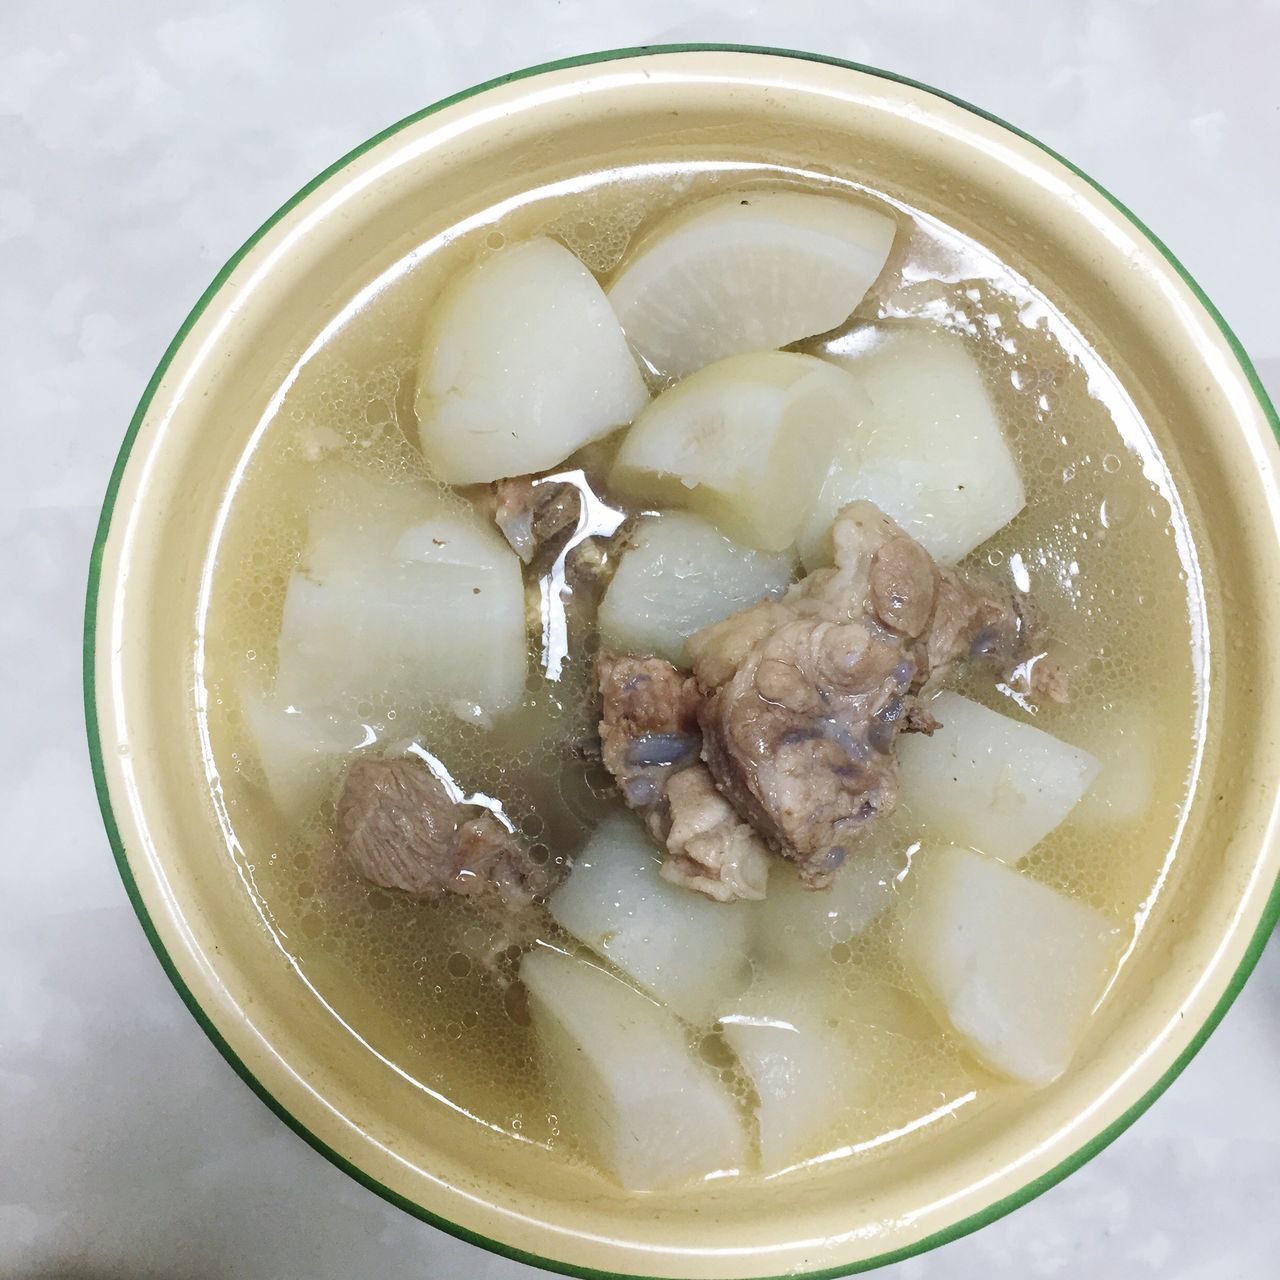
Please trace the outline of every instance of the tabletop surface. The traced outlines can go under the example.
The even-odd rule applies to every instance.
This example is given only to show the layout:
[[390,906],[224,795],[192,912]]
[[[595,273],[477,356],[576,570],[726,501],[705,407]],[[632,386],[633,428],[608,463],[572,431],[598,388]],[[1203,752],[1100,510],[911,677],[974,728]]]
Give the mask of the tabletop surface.
[[[1234,326],[1275,397],[1280,390],[1278,210],[1280,206],[1280,9],[1275,0],[1037,3],[925,0],[660,0],[578,3],[567,0],[222,0],[5,1],[0,40],[0,373],[4,458],[0,479],[0,678],[6,707],[0,821],[0,1276],[76,1280],[409,1280],[509,1280],[538,1272],[482,1253],[404,1215],[349,1180],[292,1134],[244,1087],[190,1018],[150,952],[116,878],[88,773],[80,698],[80,618],[88,550],[111,463],[138,395],[187,309],[238,244],[303,182],[369,134],[435,99],[510,69],[587,50],[661,42],[729,41],[817,50],[893,70],[941,87],[1013,121],[1071,158],[1125,202],[1174,249]],[[1147,1116],[1077,1175],[981,1233],[885,1271],[886,1280],[1060,1277],[1243,1280],[1275,1276],[1280,1247],[1280,949],[1273,940],[1254,978],[1202,1053]]]

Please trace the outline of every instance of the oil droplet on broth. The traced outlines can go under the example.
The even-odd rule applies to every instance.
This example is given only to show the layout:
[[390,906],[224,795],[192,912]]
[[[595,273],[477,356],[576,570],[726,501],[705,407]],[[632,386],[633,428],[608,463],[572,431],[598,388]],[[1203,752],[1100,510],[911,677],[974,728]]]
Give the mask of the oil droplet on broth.
[[[567,1115],[541,1075],[526,993],[506,957],[492,955],[493,928],[463,902],[418,903],[361,883],[334,855],[332,796],[295,827],[286,828],[263,801],[261,773],[239,709],[238,690],[270,680],[288,578],[299,563],[308,507],[325,496],[337,463],[388,484],[433,483],[414,444],[413,386],[418,344],[429,301],[455,264],[542,230],[557,236],[597,273],[614,269],[635,234],[672,206],[760,175],[702,171],[692,162],[679,183],[615,169],[602,185],[522,211],[518,233],[495,219],[404,276],[300,370],[246,473],[220,544],[204,656],[211,699],[208,729],[238,838],[255,862],[255,882],[281,940],[331,1004],[372,1049],[486,1123],[580,1163]],[[1143,643],[1154,627],[1175,638],[1190,635],[1168,504],[1136,486],[1125,440],[1104,405],[1091,395],[1089,362],[1063,348],[1055,310],[982,249],[909,210],[907,262],[922,262],[916,281],[889,279],[866,309],[870,321],[942,323],[966,337],[995,403],[1027,488],[1027,509],[968,559],[1000,582],[1025,572],[1040,619],[1075,662],[1071,706],[1043,709],[1044,728],[1086,746],[1108,733],[1108,707],[1143,704],[1158,718],[1153,740],[1155,789],[1147,818],[1104,834],[1067,822],[1038,847],[1024,869],[1127,920],[1148,895],[1172,837],[1192,743],[1194,672],[1172,643],[1156,697]],[[559,684],[531,679],[525,712],[487,733],[438,707],[368,706],[403,739],[419,735],[469,789],[492,795],[546,859],[564,860],[616,801],[608,774],[583,765],[574,749],[591,727],[590,645],[580,636],[576,655]],[[869,1143],[972,1091],[976,1077],[955,1038],[926,1017],[866,1033],[876,1076],[862,1103],[833,1123],[828,1149]],[[893,915],[834,948],[814,978],[851,995],[882,984],[914,1000],[912,982],[897,955]],[[704,1031],[692,1043],[747,1106],[753,1094],[722,1036]],[[974,677],[961,691],[1012,714],[990,683]],[[946,279],[925,278],[927,263],[953,263]],[[1106,607],[1102,601],[1142,601],[1137,612]],[[812,185],[830,188],[839,180],[816,174]],[[897,1143],[928,1140],[928,1127]]]

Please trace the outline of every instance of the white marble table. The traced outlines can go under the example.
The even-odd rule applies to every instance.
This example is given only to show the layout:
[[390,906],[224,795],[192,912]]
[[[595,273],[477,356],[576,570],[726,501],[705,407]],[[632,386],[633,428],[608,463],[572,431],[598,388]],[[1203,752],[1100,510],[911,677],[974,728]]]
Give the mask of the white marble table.
[[[222,0],[2,0],[0,11],[0,665],[5,713],[0,776],[0,1275],[98,1280],[341,1280],[535,1275],[420,1225],[352,1183],[273,1119],[206,1041],[159,970],[124,898],[101,830],[85,757],[79,686],[81,600],[91,529],[120,436],[149,373],[193,300],[240,241],[307,178],[365,136],[433,99],[512,68],[588,49],[667,41],[721,40],[816,49],[893,69],[953,91],[1023,125],[1108,185],[1162,235],[1206,287],[1280,393],[1280,283],[1275,211],[1280,204],[1280,10],[1274,0],[1040,3],[850,0],[633,0],[629,3],[540,0]],[[1280,1267],[1280,948],[1273,943],[1252,983],[1202,1054],[1148,1116],[1077,1176],[982,1233],[884,1273],[898,1280],[917,1277],[1262,1280]]]

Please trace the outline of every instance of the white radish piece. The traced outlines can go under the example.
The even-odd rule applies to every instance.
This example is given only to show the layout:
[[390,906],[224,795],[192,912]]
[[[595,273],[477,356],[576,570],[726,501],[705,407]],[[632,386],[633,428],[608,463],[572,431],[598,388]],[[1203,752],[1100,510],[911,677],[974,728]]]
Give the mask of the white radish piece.
[[1110,704],[1110,709],[1091,722],[1087,721],[1073,733],[1074,739],[1100,761],[1100,773],[1072,815],[1072,822],[1096,831],[1139,823],[1151,811],[1157,778],[1157,728],[1151,710],[1138,703],[1118,701]]
[[[310,688],[305,658],[292,653],[298,639],[295,635],[278,647],[277,676],[271,691],[245,687],[240,690],[240,707],[255,747],[258,764],[276,808],[288,821],[298,822],[307,816],[334,785],[342,761],[357,749],[372,744],[387,726],[383,721],[360,716],[343,688]],[[308,516],[308,533],[301,560],[302,571],[293,577],[311,586],[335,578],[341,581],[357,578],[370,567],[385,563],[405,527],[437,515],[442,505],[439,495],[421,485],[388,485],[348,466],[321,462],[316,470],[317,494]]]
[[691,1052],[686,1032],[675,1017],[620,980],[582,960],[543,948],[524,956],[519,975],[529,994],[533,1024],[561,1115],[597,1162],[630,1191],[651,1191],[704,1178],[713,1172],[740,1169],[746,1158],[746,1138],[734,1102],[712,1070]]
[[967,845],[1008,863],[1015,863],[1065,819],[1100,771],[1097,759],[1033,726],[1002,715],[957,694],[944,691],[926,707],[943,725],[931,735],[902,735],[896,743],[901,777],[901,802],[911,817],[937,838]]
[[423,453],[441,480],[465,485],[552,468],[582,446],[631,421],[650,397],[611,306],[593,276],[573,254],[552,239],[539,238],[503,251],[465,273],[438,299],[425,343],[417,389],[416,407]]
[[811,511],[837,443],[856,430],[870,404],[853,376],[818,358],[793,353],[769,352],[733,357],[706,367],[657,397],[628,431],[612,471],[611,483],[622,495],[664,506],[684,507],[702,513],[732,538],[763,551],[782,551],[792,546]]
[[744,191],[713,197],[660,223],[630,256],[607,291],[630,342],[651,366],[666,376],[683,377],[716,360],[741,353],[775,349],[840,326],[857,307],[886,264],[896,230],[894,219],[876,208],[837,196],[778,191]]
[[594,830],[563,885],[549,898],[549,910],[561,927],[611,963],[681,1017],[696,1025],[708,1025],[720,1003],[741,991],[748,981],[747,938],[749,915],[747,904],[721,904],[670,883],[660,876],[658,853],[639,821],[627,814],[606,819]]
[[301,708],[284,703],[278,698],[247,689],[240,694],[241,711],[251,734],[271,799],[281,816],[291,822],[301,821],[312,812],[335,783],[341,761],[360,748],[376,740],[375,728],[361,722],[355,715],[322,708]]
[[913,863],[911,904],[904,923],[904,956],[929,996],[985,1065],[1010,1078],[1040,1087],[1054,1081],[1068,1066],[1085,1023],[1102,994],[1115,957],[1119,931],[1105,915],[998,862],[967,849],[939,847],[922,850]]
[[346,465],[322,466],[316,472],[324,481],[307,513],[307,534],[299,567],[315,582],[325,582],[334,575],[350,577],[386,560],[406,529],[439,515],[446,505],[439,490],[419,483],[397,484],[373,477]]
[[846,943],[863,931],[891,905],[896,895],[897,876],[906,861],[899,849],[889,844],[877,844],[855,852],[837,874],[829,889],[816,891],[804,888],[795,874],[783,864],[772,868],[767,898],[752,907],[752,954],[771,968],[807,969],[823,961],[836,943]]
[[841,1112],[855,1102],[865,1083],[851,1037],[841,1029],[838,1005],[829,993],[791,981],[759,980],[745,994],[720,1010],[718,1027],[755,1087],[762,1171],[772,1174],[817,1154]]
[[898,523],[942,564],[953,564],[1008,523],[1026,505],[1023,485],[980,371],[962,338],[944,331],[897,326],[871,332],[872,344],[840,363],[858,379],[873,406],[858,430],[845,438],[835,457],[799,542],[802,559],[809,570],[831,563],[830,527],[837,513],[852,500],[868,499]]
[[615,651],[663,657],[677,665],[685,665],[685,640],[695,632],[764,597],[781,595],[794,577],[795,561],[790,553],[764,553],[731,541],[705,519],[682,512],[669,512],[657,517],[644,517],[628,537],[628,546],[599,607],[598,622],[602,645]]
[[519,560],[499,535],[471,513],[441,510],[434,516],[401,530],[353,520],[347,543],[336,517],[326,514],[323,535],[304,560],[310,571],[294,573],[288,586],[278,647],[277,700],[304,710],[367,703],[379,709],[419,706],[425,702],[468,704],[488,718],[510,709],[522,696],[527,662],[523,584]]

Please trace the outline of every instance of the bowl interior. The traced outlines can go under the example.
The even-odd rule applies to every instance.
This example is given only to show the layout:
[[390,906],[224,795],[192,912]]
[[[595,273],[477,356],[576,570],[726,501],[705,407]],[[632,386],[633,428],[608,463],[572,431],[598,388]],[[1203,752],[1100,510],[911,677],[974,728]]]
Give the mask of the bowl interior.
[[[1280,724],[1276,448],[1265,413],[1228,340],[1187,284],[1134,223],[1053,156],[994,122],[910,84],[800,58],[703,49],[564,67],[502,84],[400,126],[313,185],[224,272],[172,347],[139,412],[95,562],[91,720],[107,810],[143,920],[199,1016],[289,1121],[383,1192],[464,1232],[565,1265],[653,1275],[736,1276],[846,1268],[982,1222],[1097,1148],[1193,1047],[1256,941],[1278,867],[1274,831]],[[236,849],[210,795],[196,724],[202,598],[209,589],[209,549],[225,516],[225,498],[282,382],[346,305],[415,247],[466,217],[535,185],[618,161],[711,154],[733,159],[769,154],[852,178],[923,208],[980,241],[1049,294],[1116,374],[1113,388],[1141,410],[1183,497],[1199,555],[1208,620],[1208,729],[1199,778],[1174,865],[1141,940],[1095,1020],[1077,1066],[1054,1086],[874,1164],[824,1168],[782,1182],[675,1197],[628,1197],[585,1171],[559,1167],[486,1131],[366,1051],[274,942],[252,895],[253,850]]]

